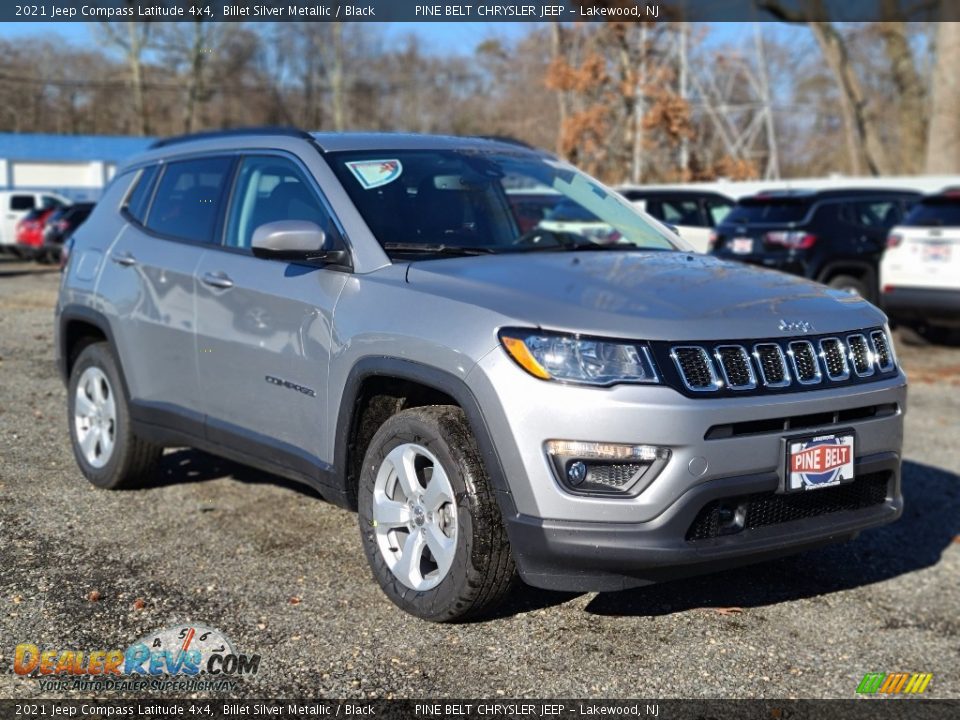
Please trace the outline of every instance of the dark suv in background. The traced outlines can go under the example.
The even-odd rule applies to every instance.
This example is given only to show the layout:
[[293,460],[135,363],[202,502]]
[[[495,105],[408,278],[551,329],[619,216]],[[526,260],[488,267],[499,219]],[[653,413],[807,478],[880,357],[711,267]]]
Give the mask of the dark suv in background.
[[42,246],[36,258],[42,262],[55,262],[59,260],[65,240],[88,218],[94,207],[94,202],[81,202],[56,209],[45,221],[42,233]]
[[866,189],[832,189],[816,191],[769,191],[742,199],[717,227],[710,243],[712,254],[728,259],[752,263],[806,277],[834,287],[856,293],[872,302],[877,300],[878,264],[884,248],[888,231],[901,220],[907,209],[922,195],[908,190]]

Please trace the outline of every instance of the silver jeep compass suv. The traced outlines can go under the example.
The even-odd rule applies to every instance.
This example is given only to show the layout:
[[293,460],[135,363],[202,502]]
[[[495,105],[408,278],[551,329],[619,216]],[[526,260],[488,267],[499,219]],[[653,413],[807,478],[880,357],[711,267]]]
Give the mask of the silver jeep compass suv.
[[[422,618],[446,622],[479,613],[505,595],[515,575],[541,588],[589,591],[619,589],[843,541],[901,515],[900,458],[906,389],[881,312],[858,297],[787,275],[693,254],[678,236],[598,182],[549,154],[506,142],[466,138],[378,134],[327,134],[273,129],[189,136],[162,141],[121,169],[74,240],[57,305],[57,354],[68,388],[69,426],[77,462],[88,480],[105,489],[147,481],[165,446],[193,446],[309,485],[331,502],[358,512],[362,542],[374,576],[393,603]],[[546,194],[597,219],[581,228],[522,227],[514,211],[516,194]]]

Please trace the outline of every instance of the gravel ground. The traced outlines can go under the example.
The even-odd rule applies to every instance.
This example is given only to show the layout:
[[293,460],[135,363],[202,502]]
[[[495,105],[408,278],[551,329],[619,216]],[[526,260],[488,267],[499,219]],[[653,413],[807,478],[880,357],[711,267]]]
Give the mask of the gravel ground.
[[904,473],[905,515],[897,524],[865,533],[857,541],[723,574],[619,593],[571,595],[522,588],[494,619],[458,626],[434,626],[395,610],[373,581],[365,564],[353,515],[325,504],[308,489],[194,451],[168,450],[158,482],[146,490],[115,492],[97,491],[84,480],[74,463],[65,426],[65,397],[52,360],[52,314],[59,274],[23,264],[0,262],[0,697],[41,697],[38,681],[11,675],[13,646],[28,641],[47,648],[122,648],[149,632],[190,621],[222,629],[241,652],[262,654],[260,673],[242,683],[236,695],[294,697],[678,697],[849,698],[865,672],[920,671],[935,673],[927,696],[960,698],[960,470],[960,347],[899,348],[911,380]]

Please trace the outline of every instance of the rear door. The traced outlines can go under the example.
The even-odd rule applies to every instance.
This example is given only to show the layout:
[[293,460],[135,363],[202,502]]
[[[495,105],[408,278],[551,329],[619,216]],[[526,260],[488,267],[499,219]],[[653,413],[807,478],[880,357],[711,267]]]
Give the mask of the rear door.
[[197,282],[197,353],[200,387],[207,413],[207,437],[213,441],[250,453],[256,445],[270,449],[268,457],[274,462],[309,475],[333,459],[322,457],[322,438],[332,430],[326,427],[327,379],[332,339],[333,307],[349,275],[333,269],[254,257],[250,247],[255,228],[275,220],[308,220],[318,225],[333,242],[343,243],[343,235],[316,183],[296,158],[283,154],[257,153],[243,157],[236,176],[221,246],[206,252],[195,271]]
[[841,237],[836,238],[838,255],[862,256],[872,261],[877,260],[885,245],[888,231],[902,219],[902,207],[901,198],[894,196],[887,197],[859,198],[844,201],[841,207],[840,218],[842,226]]
[[235,158],[209,155],[173,161],[145,169],[125,201],[123,211],[129,222],[111,249],[100,284],[102,296],[115,301],[114,313],[120,326],[115,334],[133,400],[140,405],[146,419],[169,423],[174,422],[187,431],[201,433],[203,406],[199,392],[195,335],[195,271],[207,247],[214,242]]

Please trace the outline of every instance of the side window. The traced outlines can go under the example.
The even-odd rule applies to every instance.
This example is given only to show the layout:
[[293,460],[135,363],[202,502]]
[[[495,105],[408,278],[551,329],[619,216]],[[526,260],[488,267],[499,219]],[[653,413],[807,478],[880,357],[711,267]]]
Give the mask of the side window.
[[847,216],[850,221],[862,227],[873,229],[888,229],[898,222],[901,216],[900,206],[895,199],[889,200],[867,200],[852,202],[847,205]]
[[213,234],[219,213],[224,188],[228,182],[232,161],[230,157],[212,157],[171,162],[166,165],[159,182],[146,222],[147,228],[158,233],[196,242],[214,242]]
[[332,219],[301,170],[295,163],[285,158],[273,156],[249,156],[242,161],[235,185],[227,225],[225,244],[230,247],[250,249],[254,232],[260,225],[279,220],[303,220],[312,222],[325,232],[328,238],[336,238],[338,233]]
[[10,198],[10,210],[15,211],[22,211],[35,209],[35,199],[33,195],[12,195]]
[[723,222],[728,213],[734,208],[731,203],[721,200],[710,199],[705,201],[705,204],[711,225],[716,226]]
[[158,168],[154,165],[142,169],[131,190],[128,194],[123,207],[131,217],[142,225],[145,220]]
[[662,201],[662,215],[660,219],[672,225],[700,227],[705,225],[700,209],[698,201],[694,199],[676,198],[667,198]]
[[64,203],[59,199],[53,196],[43,195],[41,198],[41,204],[42,208],[46,209],[55,208],[53,209],[59,208],[64,206]]

